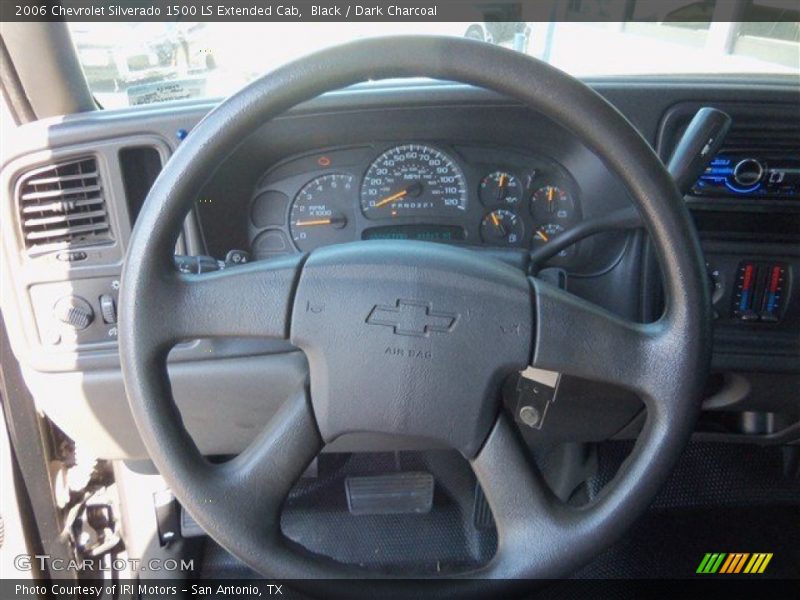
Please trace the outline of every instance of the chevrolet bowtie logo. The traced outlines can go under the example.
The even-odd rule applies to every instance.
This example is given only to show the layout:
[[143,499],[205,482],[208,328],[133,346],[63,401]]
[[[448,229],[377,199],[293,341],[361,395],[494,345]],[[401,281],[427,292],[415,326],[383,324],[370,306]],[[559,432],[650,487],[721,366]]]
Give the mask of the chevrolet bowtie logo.
[[453,313],[433,311],[430,303],[398,299],[394,306],[378,305],[374,306],[366,320],[366,324],[392,327],[395,334],[400,335],[423,337],[428,336],[430,332],[443,333],[449,333],[454,328],[458,315]]

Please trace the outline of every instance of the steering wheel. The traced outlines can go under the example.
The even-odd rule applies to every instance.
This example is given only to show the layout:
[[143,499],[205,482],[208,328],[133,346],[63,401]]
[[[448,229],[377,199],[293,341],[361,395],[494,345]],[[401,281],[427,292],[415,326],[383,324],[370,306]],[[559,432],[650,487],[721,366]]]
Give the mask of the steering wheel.
[[[150,456],[180,502],[213,539],[259,573],[272,578],[377,578],[383,575],[314,555],[281,535],[280,512],[287,493],[323,445],[350,431],[415,435],[445,443],[469,460],[492,510],[498,533],[497,553],[487,565],[467,572],[448,573],[447,593],[486,592],[492,584],[501,587],[518,578],[554,578],[572,572],[618,538],[651,501],[690,436],[710,358],[710,306],[699,242],[675,184],[646,141],[607,101],[579,81],[542,62],[508,50],[465,39],[408,36],[359,41],[302,58],[258,79],[209,113],[173,155],[149,193],[131,236],[120,292],[120,351],[125,384],[135,421]],[[208,177],[246,136],[290,107],[328,91],[367,80],[414,76],[457,81],[494,90],[526,105],[563,126],[589,148],[625,184],[653,240],[663,272],[666,308],[658,322],[642,324],[627,321],[505,264],[464,249],[421,242],[370,241],[326,247],[301,256],[254,263],[204,275],[179,274],[171,255],[183,220]],[[646,423],[628,460],[595,500],[580,509],[564,505],[550,492],[500,406],[500,388],[505,377],[530,366],[621,386],[639,394],[647,409]],[[177,341],[214,336],[260,336],[289,340],[307,354],[309,383],[287,400],[249,448],[228,462],[214,465],[203,457],[184,428],[172,398],[166,367],[166,354]],[[407,588],[395,584],[381,592],[402,594]],[[327,581],[325,595],[336,591]]]

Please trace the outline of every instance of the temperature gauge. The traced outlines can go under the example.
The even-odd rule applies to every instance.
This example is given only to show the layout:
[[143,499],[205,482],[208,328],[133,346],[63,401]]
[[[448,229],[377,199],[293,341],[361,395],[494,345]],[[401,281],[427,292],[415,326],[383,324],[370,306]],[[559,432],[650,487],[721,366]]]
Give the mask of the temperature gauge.
[[522,199],[523,193],[522,184],[516,176],[504,171],[495,171],[482,179],[480,184],[479,191],[481,202],[485,205],[499,204],[518,205]]
[[569,192],[563,188],[555,185],[548,184],[539,188],[533,193],[531,201],[531,211],[532,215],[537,222],[568,221],[573,217],[574,209],[574,202]]
[[517,246],[522,243],[524,232],[524,225],[522,221],[516,213],[507,209],[497,209],[487,214],[482,220],[480,229],[481,237],[485,243],[497,245]]

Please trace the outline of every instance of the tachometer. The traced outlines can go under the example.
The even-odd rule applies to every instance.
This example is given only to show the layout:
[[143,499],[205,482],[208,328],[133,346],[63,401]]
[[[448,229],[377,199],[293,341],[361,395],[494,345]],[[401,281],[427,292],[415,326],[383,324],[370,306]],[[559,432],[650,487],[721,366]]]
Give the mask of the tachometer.
[[354,202],[355,185],[354,176],[346,174],[330,174],[317,177],[308,183],[297,193],[291,208],[289,225],[292,238],[298,249],[302,251],[309,251],[317,247],[350,241],[356,236],[351,216]]
[[379,156],[370,166],[363,181],[361,191],[361,207],[365,216],[370,219],[391,218],[401,216],[450,216],[466,209],[467,199],[467,188],[463,173],[453,160],[440,150],[424,145],[409,144],[391,148]]

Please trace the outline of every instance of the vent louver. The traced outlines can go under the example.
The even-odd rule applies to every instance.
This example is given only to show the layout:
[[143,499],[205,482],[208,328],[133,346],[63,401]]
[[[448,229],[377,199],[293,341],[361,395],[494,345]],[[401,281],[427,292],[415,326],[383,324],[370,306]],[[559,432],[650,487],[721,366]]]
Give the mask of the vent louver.
[[736,151],[797,152],[800,147],[800,111],[796,111],[794,115],[787,115],[787,118],[765,118],[759,115],[735,116],[733,125],[725,140],[723,151]]
[[17,186],[17,202],[23,239],[27,250],[33,254],[61,248],[91,245],[108,242],[112,239],[106,209],[103,187],[96,158],[86,157],[37,169],[24,175]]

